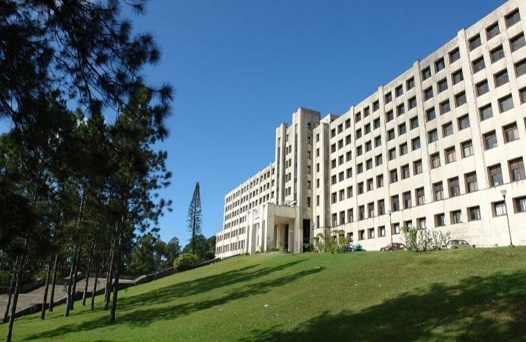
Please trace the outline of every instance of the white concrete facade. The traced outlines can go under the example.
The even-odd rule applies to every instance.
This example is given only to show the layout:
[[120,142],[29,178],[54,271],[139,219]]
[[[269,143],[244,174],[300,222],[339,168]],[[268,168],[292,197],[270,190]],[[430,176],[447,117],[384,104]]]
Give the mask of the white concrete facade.
[[494,246],[526,244],[526,186],[524,162],[526,154],[526,1],[510,0],[469,28],[460,30],[456,37],[422,60],[414,63],[413,67],[340,116],[331,115],[321,118],[318,112],[301,108],[292,115],[292,125],[281,124],[276,130],[276,153],[274,162],[226,195],[223,230],[217,234],[216,255],[220,257],[273,250],[301,252],[304,244],[319,234],[325,235],[343,231],[349,241],[361,243],[366,249],[377,250],[392,240],[400,241],[400,227],[407,226],[451,232],[452,237],[464,239],[478,246]]

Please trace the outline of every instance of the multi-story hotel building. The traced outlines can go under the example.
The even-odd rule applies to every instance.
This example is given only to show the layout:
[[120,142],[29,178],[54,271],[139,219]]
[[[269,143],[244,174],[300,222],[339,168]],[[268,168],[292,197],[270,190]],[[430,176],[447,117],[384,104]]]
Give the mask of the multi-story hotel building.
[[219,257],[273,250],[302,252],[304,242],[312,242],[318,236],[343,232],[348,241],[361,244],[367,249],[376,250],[393,240],[401,241],[401,227],[440,230],[479,246],[526,245],[526,186],[524,161],[526,154],[526,1],[510,0],[472,26],[459,31],[456,37],[422,60],[415,62],[412,67],[340,116],[328,115],[322,118],[319,112],[302,108],[293,113],[291,125],[283,124],[276,129],[274,162],[225,195],[223,230],[217,234],[216,253]]

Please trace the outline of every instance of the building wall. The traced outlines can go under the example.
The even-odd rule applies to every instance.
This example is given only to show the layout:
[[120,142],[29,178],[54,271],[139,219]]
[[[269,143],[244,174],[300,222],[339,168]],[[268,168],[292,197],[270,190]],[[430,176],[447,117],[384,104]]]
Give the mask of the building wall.
[[[422,60],[414,63],[412,67],[340,116],[328,115],[320,120],[318,112],[302,109],[293,114],[291,127],[283,124],[276,129],[276,181],[272,189],[276,197],[268,199],[276,204],[293,203],[299,207],[295,230],[303,219],[311,220],[312,237],[343,230],[348,240],[359,242],[367,249],[378,249],[389,242],[401,240],[400,227],[409,226],[450,232],[452,236],[480,246],[509,245],[511,233],[514,244],[526,244],[526,188],[524,166],[526,155],[526,52],[524,36],[526,29],[526,2],[517,0],[510,0],[471,27],[459,31],[456,37]],[[250,189],[252,178],[225,196],[225,226],[217,238],[231,236],[222,244],[218,243],[218,256],[224,256],[224,246],[231,244],[233,222],[242,224],[246,205],[234,196],[239,193],[248,195],[249,207],[266,203],[264,198],[253,199],[254,192],[243,193],[243,189]],[[301,251],[302,236],[295,236],[295,251]],[[506,190],[506,202],[503,198],[502,190]]]

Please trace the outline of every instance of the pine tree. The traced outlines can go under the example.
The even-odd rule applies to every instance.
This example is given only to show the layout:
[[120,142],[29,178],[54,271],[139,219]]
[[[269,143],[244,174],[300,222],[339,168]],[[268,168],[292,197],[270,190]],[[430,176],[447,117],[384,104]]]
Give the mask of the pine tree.
[[192,253],[196,254],[196,238],[200,233],[201,235],[202,217],[201,205],[200,194],[200,189],[199,182],[197,182],[195,188],[188,212],[187,224],[188,230],[191,234]]

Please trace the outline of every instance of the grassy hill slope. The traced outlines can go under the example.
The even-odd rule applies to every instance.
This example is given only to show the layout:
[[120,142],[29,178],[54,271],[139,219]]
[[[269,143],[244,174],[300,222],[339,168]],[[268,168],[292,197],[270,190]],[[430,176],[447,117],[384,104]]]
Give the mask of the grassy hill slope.
[[[337,339],[366,341],[409,340],[441,341],[445,340],[510,341],[526,340],[526,247],[442,251],[426,253],[394,252],[378,252],[331,254],[274,254],[236,257],[208,266],[121,291],[115,324],[107,324],[108,312],[101,310],[101,298],[97,298],[97,310],[92,312],[78,304],[70,317],[63,317],[64,307],[60,306],[43,321],[36,315],[24,317],[15,322],[14,340],[115,341],[321,341]],[[5,334],[6,324],[0,326],[0,334]]]

